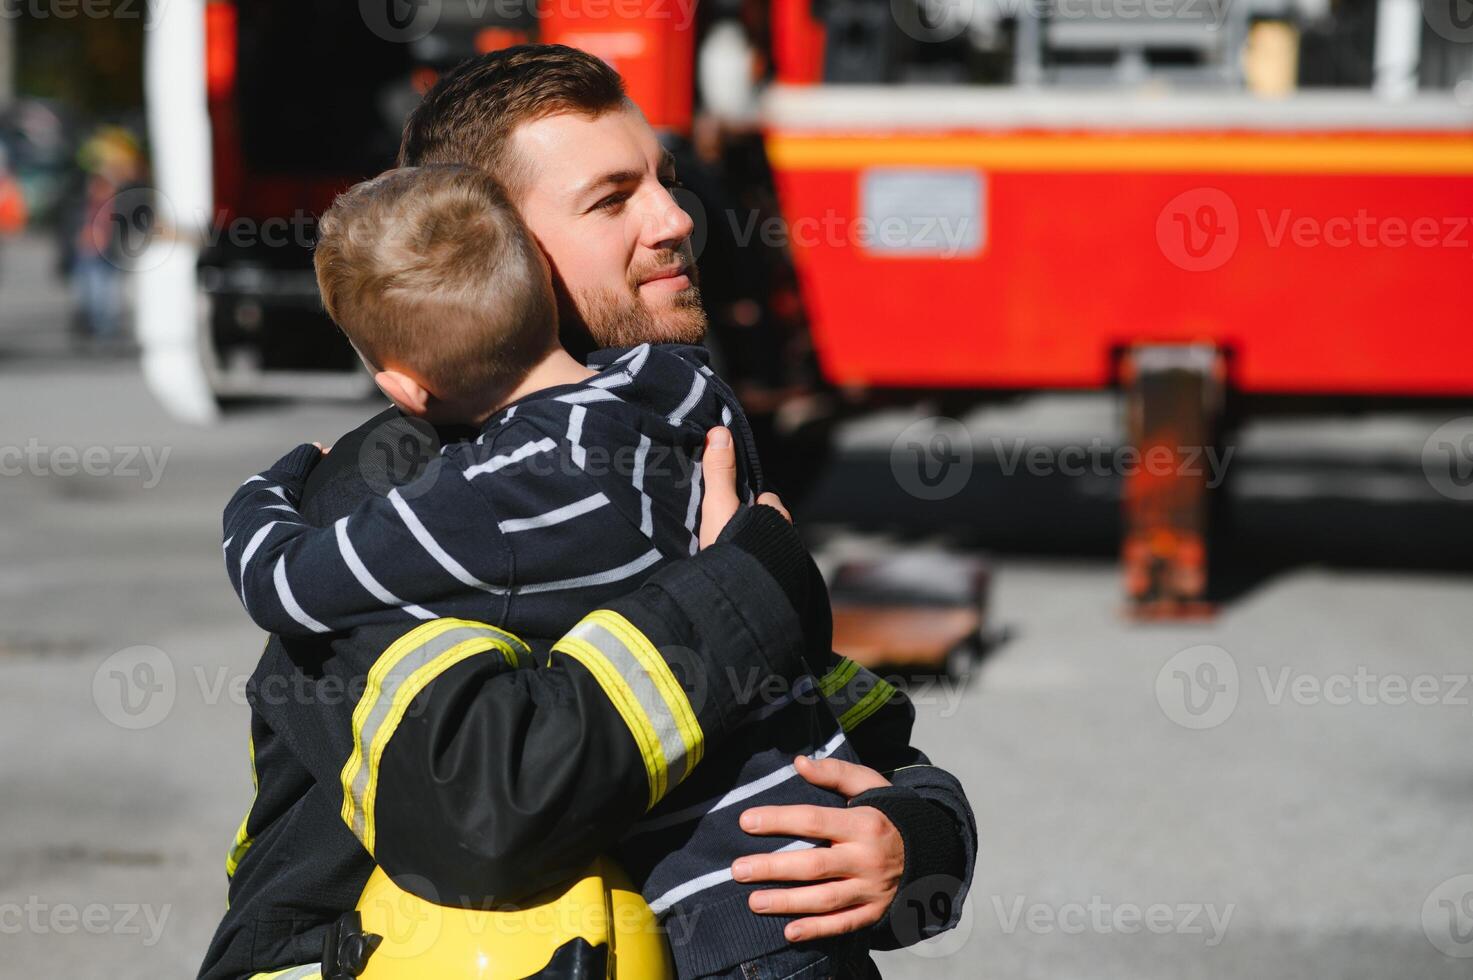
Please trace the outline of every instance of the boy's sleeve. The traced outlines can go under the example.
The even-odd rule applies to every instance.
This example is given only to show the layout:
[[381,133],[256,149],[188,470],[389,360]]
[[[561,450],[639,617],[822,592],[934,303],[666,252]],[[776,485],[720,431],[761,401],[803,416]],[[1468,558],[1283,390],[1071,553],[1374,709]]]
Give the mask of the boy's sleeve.
[[880,810],[898,830],[905,846],[905,865],[897,896],[885,919],[872,928],[871,947],[879,950],[905,947],[955,927],[969,888],[976,860],[977,834],[974,815],[958,779],[931,763],[924,753],[910,744],[915,708],[903,691],[854,662],[834,655],[834,666],[819,680],[819,687],[863,764],[878,771],[892,783],[851,798],[849,807],[870,806]]
[[309,523],[299,510],[303,485],[322,453],[310,444],[294,449],[270,468],[242,485],[225,508],[224,554],[230,580],[250,616],[262,629],[288,637],[345,631],[374,623],[435,620],[434,602],[471,588],[504,598],[506,567],[500,533],[484,501],[471,486],[467,473],[442,456],[418,479],[383,496],[366,495],[351,513],[322,528]]
[[879,950],[906,947],[956,926],[975,866],[977,838],[974,816],[958,779],[932,764],[911,742],[916,709],[902,690],[855,662],[831,652],[832,622],[828,593],[817,567],[807,558],[808,590],[805,628],[810,660],[827,656],[827,667],[819,676],[818,687],[863,765],[882,773],[893,785],[872,790],[850,799],[849,806],[871,806],[881,811],[899,831],[905,846],[905,867],[896,898],[885,919],[872,928],[871,947]]
[[[338,640],[325,660],[316,655],[320,642],[278,645],[251,684],[252,703],[341,802],[343,819],[377,862],[405,888],[433,901],[510,902],[575,874],[612,844],[761,704],[743,702],[736,689],[755,670],[794,682],[808,672],[788,579],[775,578],[768,570],[796,567],[803,548],[794,531],[766,525],[736,543],[719,544],[656,572],[641,588],[596,610],[552,646],[571,653],[531,670],[532,651],[517,638],[484,623],[439,619],[405,632],[378,625]],[[737,529],[754,521],[750,510],[730,522]]]

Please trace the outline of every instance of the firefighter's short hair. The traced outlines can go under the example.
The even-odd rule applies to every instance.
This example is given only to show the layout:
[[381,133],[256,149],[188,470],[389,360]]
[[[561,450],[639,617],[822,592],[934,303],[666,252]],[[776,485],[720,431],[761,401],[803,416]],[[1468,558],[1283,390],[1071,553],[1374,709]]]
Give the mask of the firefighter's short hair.
[[443,165],[394,169],[347,190],[320,219],[314,261],[324,306],[358,351],[374,368],[406,371],[440,399],[478,400],[509,392],[556,343],[557,318],[549,268],[535,240],[497,182],[479,168]]
[[621,77],[609,64],[582,50],[558,44],[520,44],[469,59],[444,76],[433,86],[405,124],[398,160],[399,165],[460,164],[479,166],[495,176],[517,198],[526,179],[527,165],[510,152],[510,139],[519,125],[559,113],[575,113],[595,118],[629,104]]

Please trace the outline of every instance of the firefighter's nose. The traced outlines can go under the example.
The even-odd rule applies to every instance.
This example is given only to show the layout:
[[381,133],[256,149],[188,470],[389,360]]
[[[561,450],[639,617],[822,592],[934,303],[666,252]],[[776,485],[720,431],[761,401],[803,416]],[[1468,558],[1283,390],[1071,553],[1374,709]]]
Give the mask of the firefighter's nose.
[[690,239],[694,230],[694,221],[669,192],[663,190],[658,195],[652,195],[651,205],[644,217],[641,236],[643,244],[651,248],[677,248]]

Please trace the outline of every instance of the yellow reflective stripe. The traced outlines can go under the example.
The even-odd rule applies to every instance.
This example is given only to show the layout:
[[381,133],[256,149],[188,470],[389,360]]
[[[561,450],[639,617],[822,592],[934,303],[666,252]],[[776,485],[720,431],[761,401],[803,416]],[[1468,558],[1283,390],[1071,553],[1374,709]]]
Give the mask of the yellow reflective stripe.
[[306,966],[291,967],[284,970],[268,973],[260,973],[252,975],[248,980],[322,980],[320,963]]
[[819,682],[819,691],[826,698],[845,685],[857,673],[859,666],[856,662],[845,657],[839,665],[828,672]]
[[445,621],[437,620],[415,628],[399,638],[381,655],[369,672],[364,693],[355,708],[352,720],[354,746],[341,774],[344,795],[341,816],[351,829],[355,826],[355,794],[352,789],[361,770],[363,759],[361,733],[365,722],[381,695],[384,677],[397,662],[419,643],[440,633],[445,627]]
[[704,736],[696,715],[683,688],[670,669],[668,664],[647,636],[623,616],[610,610],[597,610],[585,618],[605,628],[622,642],[644,668],[670,712],[685,748],[685,763],[681,780],[700,762],[704,751]]
[[647,770],[651,807],[688,775],[704,754],[704,737],[695,710],[657,647],[625,617],[608,610],[597,610],[584,618],[560,640],[553,650],[568,653],[590,670],[631,732]]
[[844,659],[818,682],[818,688],[837,718],[843,731],[848,732],[869,717],[892,698],[897,691],[893,686],[848,658]]
[[226,869],[227,879],[233,878],[238,868],[239,863],[254,842],[247,832],[247,826],[259,792],[259,783],[255,759],[253,734],[249,734],[248,744],[253,790],[253,799],[241,821],[231,847],[226,856]]
[[375,840],[373,806],[377,791],[379,762],[410,702],[438,675],[471,655],[496,650],[511,667],[520,665],[519,648],[530,653],[525,644],[511,634],[480,622],[443,618],[417,627],[395,641],[370,669],[364,694],[355,708],[352,721],[354,745],[340,775],[344,794],[341,816],[371,855]]
[[554,646],[553,651],[567,654],[583,665],[594,677],[629,729],[636,743],[646,770],[649,787],[649,808],[653,807],[665,795],[668,777],[668,765],[662,745],[654,725],[630,685],[603,653],[586,640],[572,636],[565,636]]
[[509,654],[511,664],[515,667],[522,666],[521,657],[526,656],[529,666],[532,660],[533,654],[531,647],[520,638],[514,634],[487,624],[477,623],[478,628],[490,631],[498,635],[509,644],[512,649]]
[[1473,147],[1463,134],[1386,136],[1325,134],[1241,135],[1161,135],[1137,132],[994,136],[978,134],[900,137],[893,135],[813,135],[793,132],[768,134],[765,141],[769,161],[778,169],[824,170],[879,166],[973,166],[996,172],[1159,172],[1305,174],[1473,174]]
[[254,842],[247,832],[247,825],[250,814],[249,807],[240,824],[231,847],[226,856],[226,869],[227,879],[232,878],[238,869],[239,863]]
[[895,695],[896,689],[886,681],[877,678],[877,685],[839,718],[840,727],[847,733],[870,716]]
[[462,642],[439,656],[410,675],[394,694],[391,708],[371,747],[368,784],[363,803],[366,825],[363,842],[366,850],[373,855],[376,837],[375,814],[374,810],[381,757],[409,705],[426,686],[447,669],[475,654],[499,648],[514,667],[516,653],[499,639],[479,638]]
[[[458,639],[474,636],[503,640],[507,645],[499,647],[511,666],[518,666],[519,660],[511,650],[512,635],[481,623],[447,618],[426,623],[408,632],[389,647],[370,670],[364,694],[355,708],[353,719],[354,748],[342,772],[344,790],[343,819],[361,839],[366,828],[366,821],[358,804],[367,788],[368,775],[363,771],[365,730],[371,728],[370,736],[377,731],[392,701],[384,698],[384,687],[394,688],[403,677],[395,672],[410,658],[421,655],[438,640],[446,640],[439,649],[449,648]],[[446,638],[453,631],[459,635]]]

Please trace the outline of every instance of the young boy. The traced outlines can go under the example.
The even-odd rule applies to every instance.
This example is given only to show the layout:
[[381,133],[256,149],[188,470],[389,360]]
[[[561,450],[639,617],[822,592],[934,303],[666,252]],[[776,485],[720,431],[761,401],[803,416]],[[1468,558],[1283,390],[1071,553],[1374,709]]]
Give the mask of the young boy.
[[[760,469],[740,407],[697,348],[668,345],[600,353],[587,368],[560,348],[549,269],[534,241],[491,177],[469,167],[393,170],[344,194],[322,220],[316,264],[323,300],[390,398],[410,416],[480,427],[475,440],[446,446],[419,479],[366,502],[330,527],[310,527],[295,507],[319,449],[302,445],[241,486],[225,510],[225,558],[230,577],[250,615],[264,629],[288,636],[343,631],[370,624],[464,616],[528,638],[560,637],[601,604],[631,590],[665,561],[695,553],[701,488],[698,454],[708,428],[727,424],[736,435],[741,475],[749,500],[760,490]],[[730,863],[755,845],[736,823],[745,808],[765,804],[845,805],[843,798],[798,779],[791,763],[798,754],[858,761],[833,711],[817,691],[801,686],[763,711],[758,725],[704,762],[698,731],[649,732],[650,751],[664,752],[670,785],[652,788],[650,813],[624,838],[616,854],[668,931],[679,976],[832,976],[865,947],[860,935],[789,947],[782,917],[756,915],[747,908],[752,887],[731,880]],[[553,652],[598,667],[583,645],[634,657],[659,654],[625,647],[615,618],[579,626],[579,635]],[[809,588],[811,662],[831,667],[827,599],[820,581]],[[881,682],[847,718],[878,708],[894,691]],[[813,846],[811,842],[773,837],[775,851]],[[530,648],[517,641],[522,666],[530,666]]]

